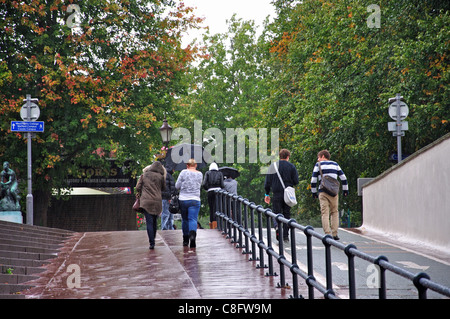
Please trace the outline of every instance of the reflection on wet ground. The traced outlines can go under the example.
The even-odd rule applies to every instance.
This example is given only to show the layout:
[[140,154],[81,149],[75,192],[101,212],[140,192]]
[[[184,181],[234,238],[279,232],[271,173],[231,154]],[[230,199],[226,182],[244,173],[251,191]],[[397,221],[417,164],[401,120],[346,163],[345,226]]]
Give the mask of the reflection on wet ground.
[[216,230],[202,229],[198,231],[196,248],[183,247],[181,231],[158,231],[155,249],[149,251],[146,231],[104,232],[77,233],[66,244],[59,255],[33,283],[34,287],[23,293],[29,298],[90,298],[94,299],[113,298],[191,299],[206,298],[252,298],[273,299],[288,298],[292,292],[288,289],[276,288],[278,278],[265,276],[266,269],[257,269],[254,262],[248,262],[248,255],[242,254],[242,249],[237,249]]

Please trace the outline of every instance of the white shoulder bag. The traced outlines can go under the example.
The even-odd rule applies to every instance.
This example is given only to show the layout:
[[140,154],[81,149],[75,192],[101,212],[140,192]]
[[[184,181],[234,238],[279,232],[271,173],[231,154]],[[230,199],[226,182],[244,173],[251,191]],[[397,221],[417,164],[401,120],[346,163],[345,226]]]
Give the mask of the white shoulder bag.
[[285,187],[284,183],[281,177],[277,167],[276,163],[274,163],[275,169],[281,183],[281,184],[284,189],[284,200],[287,205],[291,207],[292,207],[297,204],[297,202],[295,194],[295,189],[292,187],[291,186]]

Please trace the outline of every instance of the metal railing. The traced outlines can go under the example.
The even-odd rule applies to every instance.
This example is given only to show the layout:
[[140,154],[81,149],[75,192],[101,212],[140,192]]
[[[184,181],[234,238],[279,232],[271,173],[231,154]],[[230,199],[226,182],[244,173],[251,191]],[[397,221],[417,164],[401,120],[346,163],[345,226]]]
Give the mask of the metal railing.
[[[286,283],[286,268],[292,273],[292,284],[293,298],[303,298],[299,293],[299,276],[305,281],[308,287],[308,299],[314,299],[314,290],[318,290],[326,299],[340,299],[333,290],[332,271],[331,246],[340,250],[347,256],[348,266],[348,286],[350,299],[356,299],[355,256],[378,266],[379,270],[379,278],[378,293],[379,299],[386,299],[386,270],[412,281],[418,292],[418,299],[426,299],[428,289],[450,298],[450,288],[431,281],[429,276],[423,272],[414,274],[390,263],[386,257],[382,255],[375,257],[358,250],[356,246],[352,244],[345,245],[335,240],[329,235],[323,235],[315,231],[312,226],[304,226],[297,223],[295,219],[287,219],[281,214],[277,214],[240,196],[229,193],[223,190],[216,190],[216,214],[218,218],[218,229],[228,236],[237,247],[243,249],[243,254],[251,254],[250,261],[260,261],[256,268],[268,268],[266,276],[275,276],[273,258],[278,262],[280,281],[277,287],[284,288],[289,287]],[[325,286],[319,283],[314,276],[313,251],[312,241],[314,237],[323,244],[325,252],[325,262],[326,282]],[[281,239],[278,243],[278,253],[272,246],[272,219],[276,220],[278,224],[279,238],[283,238],[283,229],[282,224],[287,224],[289,228],[291,251],[289,261],[285,256],[284,243]],[[302,231],[306,237],[307,272],[302,271],[297,264],[296,229]],[[257,246],[259,250],[259,256],[257,256]],[[267,256],[267,265],[264,263]],[[265,217],[265,226],[263,221]]]

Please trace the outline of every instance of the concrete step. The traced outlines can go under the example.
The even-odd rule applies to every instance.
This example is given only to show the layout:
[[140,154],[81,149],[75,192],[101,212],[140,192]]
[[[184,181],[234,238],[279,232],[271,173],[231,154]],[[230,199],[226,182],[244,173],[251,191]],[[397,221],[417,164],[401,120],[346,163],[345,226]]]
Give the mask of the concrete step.
[[15,258],[0,257],[0,265],[11,265],[15,266],[34,267],[41,267],[46,264],[50,263],[49,261],[43,260],[23,259]]
[[19,294],[0,294],[0,299],[25,299],[26,297],[25,295]]
[[37,279],[39,278],[38,276],[30,275],[24,275],[6,274],[0,274],[0,284],[19,284],[24,283],[28,281]]
[[0,258],[2,257],[9,258],[24,259],[29,260],[27,259],[34,260],[46,260],[51,259],[56,257],[58,255],[55,253],[47,253],[27,252],[16,251],[6,250],[1,250],[0,248]]
[[30,236],[26,233],[17,234],[15,233],[8,233],[2,232],[0,229],[0,242],[4,239],[14,240],[26,242],[33,242],[49,244],[54,244],[58,245],[65,239],[61,238],[53,238],[45,236]]
[[0,221],[0,299],[24,299],[25,295],[20,294],[21,291],[33,287],[31,282],[30,286],[25,283],[39,278],[39,274],[47,270],[44,266],[50,263],[52,259],[57,257],[60,249],[64,246],[64,242],[71,238],[76,233],[72,231],[48,228],[44,227]]
[[3,251],[18,252],[33,253],[48,254],[52,254],[54,255],[58,253],[58,249],[50,249],[39,247],[32,247],[17,245],[12,244],[8,244],[1,242],[0,243],[0,250]]
[[29,247],[38,248],[42,248],[50,250],[56,250],[56,251],[62,246],[62,242],[57,244],[44,243],[37,241],[36,242],[24,240],[11,239],[9,238],[0,236],[0,242],[3,244]]
[[9,229],[5,227],[0,227],[0,233],[4,236],[11,236],[22,237],[38,239],[43,240],[47,240],[60,241],[70,237],[73,234],[68,234],[64,235],[60,234],[54,234],[50,233],[48,234],[40,232],[29,232],[25,230],[21,230]]
[[4,264],[0,265],[0,274],[8,274],[9,271],[13,274],[22,275],[31,275],[38,274],[46,270],[45,269],[45,268],[40,267],[28,266],[20,266],[8,264]]
[[73,231],[61,229],[51,228],[33,225],[21,224],[4,221],[0,221],[0,233],[2,228],[3,229],[4,229],[20,231],[25,231],[30,234],[32,233],[39,234],[56,235],[63,236],[69,236],[74,233]]
[[33,286],[28,285],[18,284],[3,284],[5,285],[0,285],[0,295],[8,295],[15,294],[24,290],[27,289],[31,288]]

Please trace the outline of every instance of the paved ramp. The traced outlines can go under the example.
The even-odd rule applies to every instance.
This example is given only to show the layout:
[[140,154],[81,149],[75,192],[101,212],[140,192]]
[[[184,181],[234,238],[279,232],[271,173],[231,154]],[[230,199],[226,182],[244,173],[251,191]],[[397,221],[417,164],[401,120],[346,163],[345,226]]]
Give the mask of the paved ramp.
[[287,299],[292,292],[288,289],[276,288],[278,277],[266,277],[264,269],[257,269],[254,262],[248,262],[248,255],[243,255],[241,250],[237,249],[216,230],[203,229],[198,231],[196,248],[183,247],[181,231],[158,231],[155,249],[149,251],[146,231],[102,232],[79,233],[71,239],[45,272],[40,274],[40,278],[32,282],[33,288],[22,292],[29,298],[42,298],[46,299],[63,298],[93,298],[97,299],[124,298],[194,299],[237,298]]

